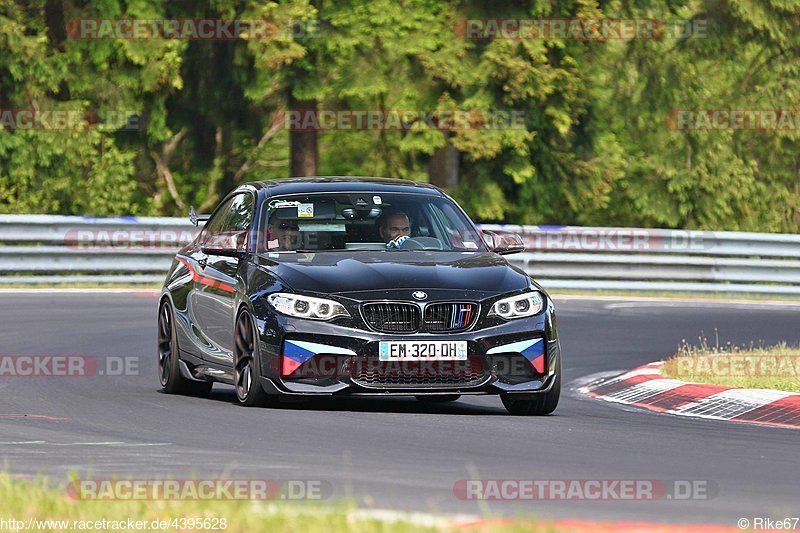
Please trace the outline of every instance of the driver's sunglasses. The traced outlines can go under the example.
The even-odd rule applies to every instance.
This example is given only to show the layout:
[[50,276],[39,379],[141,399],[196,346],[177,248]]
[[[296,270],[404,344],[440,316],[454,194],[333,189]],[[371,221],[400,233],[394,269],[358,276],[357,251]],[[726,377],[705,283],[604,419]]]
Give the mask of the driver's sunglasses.
[[284,231],[288,230],[295,231],[299,231],[299,225],[295,224],[281,223],[278,226],[280,230],[284,230]]

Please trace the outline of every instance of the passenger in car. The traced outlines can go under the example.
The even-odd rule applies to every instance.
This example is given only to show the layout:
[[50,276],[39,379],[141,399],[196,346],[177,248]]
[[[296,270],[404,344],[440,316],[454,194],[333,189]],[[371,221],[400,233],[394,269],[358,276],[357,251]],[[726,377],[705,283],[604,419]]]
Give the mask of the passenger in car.
[[268,232],[267,236],[268,248],[271,251],[291,251],[299,249],[299,223],[294,220],[282,220],[273,215],[268,226]]

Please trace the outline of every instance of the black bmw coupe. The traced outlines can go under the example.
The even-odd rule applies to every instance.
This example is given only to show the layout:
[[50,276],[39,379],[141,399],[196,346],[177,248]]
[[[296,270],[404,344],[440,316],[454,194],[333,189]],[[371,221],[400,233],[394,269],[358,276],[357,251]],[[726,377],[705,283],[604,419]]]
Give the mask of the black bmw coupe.
[[408,395],[429,402],[453,401],[466,394],[499,394],[506,409],[514,415],[550,414],[558,405],[561,377],[560,349],[552,300],[525,272],[510,264],[501,256],[523,250],[522,238],[512,233],[480,232],[457,204],[436,186],[390,179],[327,177],[248,183],[231,192],[209,217],[195,241],[178,251],[165,281],[158,307],[158,363],[161,385],[166,393],[207,394],[215,381],[235,386],[237,402],[245,406],[274,405],[285,396]]

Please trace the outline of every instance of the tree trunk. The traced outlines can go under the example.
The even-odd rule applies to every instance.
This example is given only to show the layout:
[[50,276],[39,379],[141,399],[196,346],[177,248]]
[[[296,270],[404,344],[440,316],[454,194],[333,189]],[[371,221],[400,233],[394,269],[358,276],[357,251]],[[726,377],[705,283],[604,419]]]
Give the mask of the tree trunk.
[[[309,130],[305,131],[295,130],[290,130],[290,177],[316,176],[318,173],[318,130]],[[289,111],[300,111],[302,114],[311,112],[317,113],[317,100],[295,100],[290,94],[289,101]]]
[[64,43],[67,38],[66,26],[64,12],[63,0],[47,0],[45,4],[45,21],[47,28],[47,33],[53,47],[62,52],[65,50]]
[[[67,32],[65,20],[63,0],[47,0],[45,4],[45,21],[47,28],[47,33],[53,47],[61,52],[65,52],[65,42],[67,38]],[[69,88],[66,81],[62,80],[59,84],[58,92],[52,95],[59,101],[67,101],[71,99]]]
[[458,150],[448,143],[444,146],[436,149],[429,163],[429,182],[434,185],[444,189],[451,190],[457,187],[459,182],[459,164],[460,154]]

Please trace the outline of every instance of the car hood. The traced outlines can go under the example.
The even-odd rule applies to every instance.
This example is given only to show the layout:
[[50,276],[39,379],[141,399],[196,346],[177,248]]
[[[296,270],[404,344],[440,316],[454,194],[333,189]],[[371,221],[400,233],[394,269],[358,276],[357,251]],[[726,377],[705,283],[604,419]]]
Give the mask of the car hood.
[[261,266],[268,269],[294,290],[347,295],[358,298],[357,293],[398,289],[425,290],[440,290],[483,293],[487,296],[531,288],[531,281],[528,275],[518,268],[510,265],[502,256],[488,252],[369,251],[325,252],[317,253],[266,254],[257,256],[257,260]]

